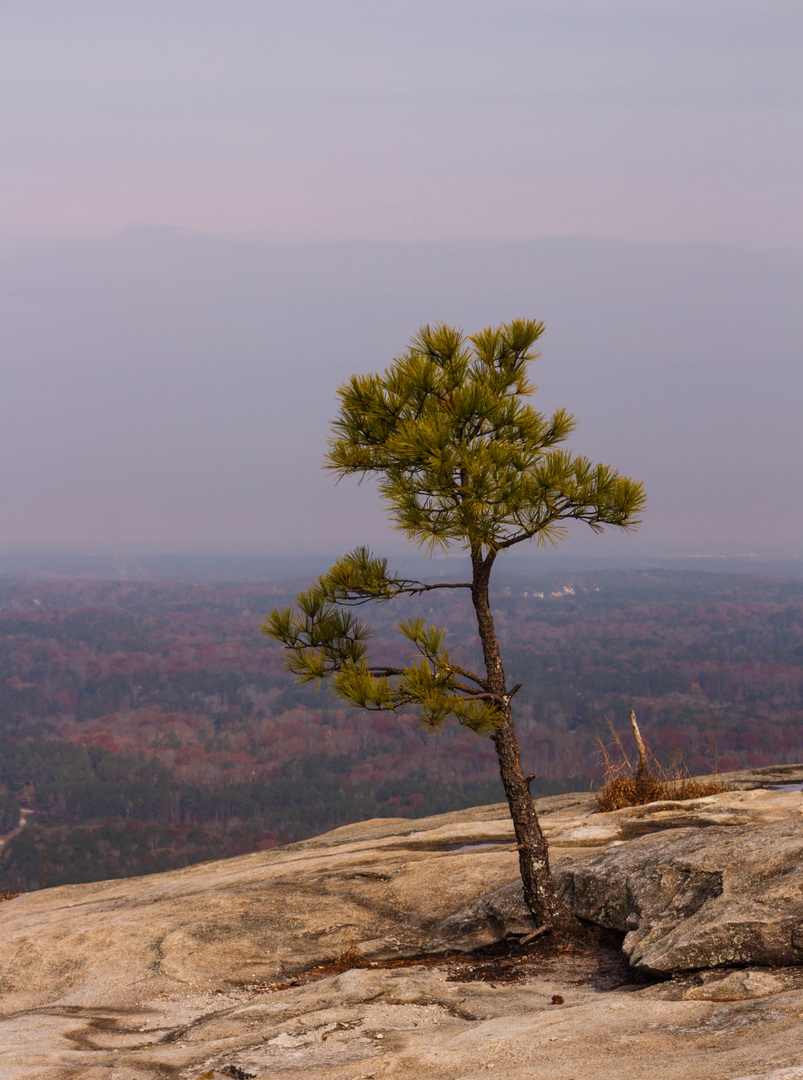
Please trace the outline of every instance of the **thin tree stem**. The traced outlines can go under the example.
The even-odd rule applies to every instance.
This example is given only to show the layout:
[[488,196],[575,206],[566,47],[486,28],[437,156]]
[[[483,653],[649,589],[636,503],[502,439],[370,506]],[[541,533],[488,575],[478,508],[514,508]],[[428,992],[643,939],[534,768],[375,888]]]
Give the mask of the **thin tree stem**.
[[548,926],[567,921],[569,917],[555,891],[550,872],[547,843],[540,825],[529,787],[529,782],[523,771],[504,670],[489,599],[489,579],[495,556],[492,551],[484,559],[480,550],[476,548],[471,550],[474,575],[472,598],[488,676],[488,686],[501,697],[500,717],[492,738],[496,748],[501,776],[515,831],[525,900],[539,926]]

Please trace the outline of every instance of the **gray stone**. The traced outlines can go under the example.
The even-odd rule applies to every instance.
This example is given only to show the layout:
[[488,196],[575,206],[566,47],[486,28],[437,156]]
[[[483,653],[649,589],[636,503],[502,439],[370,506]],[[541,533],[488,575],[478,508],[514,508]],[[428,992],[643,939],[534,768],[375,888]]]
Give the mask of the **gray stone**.
[[795,990],[803,992],[803,967],[771,968],[745,967],[741,968],[724,968],[676,974],[669,980],[657,984],[640,992],[643,996],[663,1000],[718,1001],[729,1002],[762,998]]
[[435,952],[448,949],[470,951],[510,938],[522,938],[536,930],[536,923],[525,903],[521,882],[517,879],[493,891],[478,898],[454,914],[436,924],[425,942],[427,951]]
[[580,918],[626,933],[623,948],[634,967],[660,974],[742,964],[772,966],[794,965],[803,962],[803,824],[799,810],[789,821],[767,825],[675,829],[647,835],[620,846],[612,847],[581,864],[564,869],[560,876],[565,901]]

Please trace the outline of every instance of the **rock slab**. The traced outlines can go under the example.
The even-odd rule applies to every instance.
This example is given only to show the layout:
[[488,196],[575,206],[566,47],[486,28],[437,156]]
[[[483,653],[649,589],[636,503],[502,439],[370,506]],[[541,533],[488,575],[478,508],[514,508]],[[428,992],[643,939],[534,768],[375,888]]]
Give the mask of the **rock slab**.
[[539,803],[557,874],[579,912],[622,930],[632,962],[652,971],[681,973],[645,989],[600,990],[576,956],[522,983],[460,982],[447,965],[363,968],[307,979],[300,974],[352,947],[378,964],[433,951],[469,949],[530,931],[532,922],[521,901],[515,845],[506,806],[478,808],[424,820],[379,820],[346,827],[301,844],[144,878],[47,889],[0,905],[0,1080],[222,1080],[239,1075],[268,1080],[418,1080],[469,1080],[496,1074],[508,1080],[642,1080],[648,1060],[654,1080],[787,1080],[803,1067],[803,967],[774,967],[796,955],[801,899],[798,832],[803,809],[801,792],[740,789],[687,804],[663,803],[599,816],[588,795],[559,797]]

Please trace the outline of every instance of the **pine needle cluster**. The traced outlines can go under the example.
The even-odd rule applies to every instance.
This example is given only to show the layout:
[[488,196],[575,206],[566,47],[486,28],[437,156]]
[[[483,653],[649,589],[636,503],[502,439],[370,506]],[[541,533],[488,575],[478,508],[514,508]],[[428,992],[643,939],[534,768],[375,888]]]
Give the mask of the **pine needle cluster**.
[[339,390],[340,408],[325,465],[339,478],[353,474],[378,477],[379,492],[390,507],[393,522],[412,542],[429,548],[478,545],[495,552],[531,538],[542,544],[562,539],[565,519],[583,520],[596,530],[605,525],[631,526],[644,501],[643,487],[612,470],[559,448],[575,428],[575,420],[561,408],[548,417],[524,401],[535,392],[526,368],[537,356],[532,347],[544,331],[542,322],[518,320],[465,338],[461,331],[447,326],[423,327],[405,352],[384,373],[354,376]]
[[427,624],[423,617],[399,621],[396,628],[413,645],[414,657],[405,667],[371,666],[366,658],[371,628],[348,608],[370,601],[387,601],[398,595],[422,592],[432,587],[388,573],[387,560],[376,558],[366,548],[359,548],[340,559],[308,590],[297,595],[294,608],[275,609],[261,627],[266,635],[283,643],[288,651],[284,665],[303,682],[328,679],[333,694],[369,711],[400,711],[413,707],[425,724],[435,729],[452,717],[478,733],[489,734],[498,716],[493,696],[484,689],[485,681],[452,661],[444,645],[446,628]]

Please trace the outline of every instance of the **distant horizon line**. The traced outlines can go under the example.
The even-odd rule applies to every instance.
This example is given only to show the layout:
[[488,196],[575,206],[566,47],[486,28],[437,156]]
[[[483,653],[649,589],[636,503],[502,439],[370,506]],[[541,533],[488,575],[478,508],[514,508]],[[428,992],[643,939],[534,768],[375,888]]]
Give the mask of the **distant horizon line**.
[[209,240],[245,245],[259,245],[279,248],[300,247],[367,246],[393,246],[404,247],[491,244],[510,244],[521,245],[552,242],[565,243],[572,242],[616,245],[626,247],[661,247],[714,248],[726,250],[803,255],[803,244],[775,244],[704,238],[640,238],[616,236],[600,236],[586,233],[570,234],[543,234],[527,236],[483,236],[427,238],[388,237],[376,238],[352,236],[286,239],[243,233],[194,230],[187,227],[143,222],[103,232],[27,233],[0,232],[0,242],[53,242],[166,239]]
[[[13,564],[102,563],[204,562],[211,563],[329,563],[345,553],[347,547],[324,550],[281,550],[276,548],[260,552],[227,552],[211,550],[151,550],[71,548],[10,547],[0,547],[0,573]],[[745,563],[755,566],[803,563],[803,557],[797,552],[729,552],[711,551],[702,553],[630,552],[612,555],[583,552],[528,550],[505,553],[504,563],[542,562],[546,565],[563,564],[642,566],[648,563]],[[415,550],[402,551],[381,549],[378,545],[367,545],[377,554],[390,560],[407,563],[436,564],[467,557],[467,553],[462,551],[440,553],[430,556]]]

